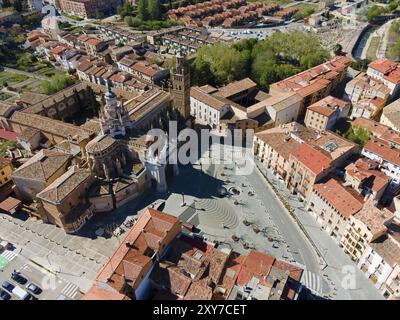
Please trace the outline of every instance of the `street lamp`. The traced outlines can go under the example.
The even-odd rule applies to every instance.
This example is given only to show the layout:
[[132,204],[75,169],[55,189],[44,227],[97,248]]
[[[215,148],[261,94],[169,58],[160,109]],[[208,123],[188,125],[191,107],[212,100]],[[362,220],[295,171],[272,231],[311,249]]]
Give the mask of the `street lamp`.
[[182,200],[181,207],[184,207],[186,205],[184,197],[184,193],[182,191]]

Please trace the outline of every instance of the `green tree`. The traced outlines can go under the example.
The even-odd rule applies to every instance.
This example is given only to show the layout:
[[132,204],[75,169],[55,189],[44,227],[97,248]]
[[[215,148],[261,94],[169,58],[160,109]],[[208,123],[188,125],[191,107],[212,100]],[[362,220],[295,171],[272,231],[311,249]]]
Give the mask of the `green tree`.
[[95,18],[98,19],[102,19],[104,18],[104,14],[101,10],[97,9],[96,8],[95,14]]
[[398,2],[395,0],[393,1],[391,1],[388,6],[389,10],[392,11],[396,10],[398,7]]
[[[246,76],[246,58],[237,50],[228,46],[227,44],[219,43],[212,46],[202,46],[197,52],[197,56],[194,65],[194,70],[196,74],[195,78],[198,84],[204,84],[211,80],[211,84],[220,85],[228,83]],[[204,72],[210,72],[212,76],[207,76]]]
[[385,9],[382,7],[377,5],[373,5],[368,11],[366,17],[368,22],[372,22],[378,18],[378,17],[384,13]]
[[75,80],[71,77],[65,74],[60,74],[62,75],[55,75],[51,77],[51,81],[43,80],[41,83],[41,89],[44,94],[53,94],[75,83]]
[[333,51],[335,55],[342,55],[343,53],[343,48],[341,44],[336,44],[334,47]]
[[129,0],[125,0],[123,4],[117,8],[117,13],[123,18],[127,16],[132,16],[134,13],[134,9],[130,1]]
[[395,44],[390,47],[388,51],[388,57],[393,60],[399,61],[400,59],[400,40],[398,40]]
[[158,0],[148,0],[147,10],[149,17],[150,18],[154,20],[159,20],[161,17],[161,11],[160,4]]
[[352,126],[347,130],[349,131],[345,132],[344,137],[360,145],[360,150],[363,148],[366,143],[370,140],[372,136],[371,132],[370,132],[362,127],[358,126]]
[[137,6],[137,15],[140,20],[146,20],[148,19],[147,2],[146,0],[139,0]]

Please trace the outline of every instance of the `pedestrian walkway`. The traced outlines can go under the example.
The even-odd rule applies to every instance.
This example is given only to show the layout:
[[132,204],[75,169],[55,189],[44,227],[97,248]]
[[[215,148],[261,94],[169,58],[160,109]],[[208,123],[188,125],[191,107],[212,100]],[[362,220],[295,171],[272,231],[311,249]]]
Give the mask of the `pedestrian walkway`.
[[7,262],[11,262],[18,254],[17,252],[8,250],[6,250],[1,254],[0,255],[1,256],[6,259],[9,261]]
[[74,299],[78,293],[78,286],[70,282],[69,281],[63,289],[61,293],[66,296],[67,296],[72,299]]
[[318,296],[323,296],[324,294],[323,290],[322,289],[322,283],[323,279],[318,275],[310,271],[306,270],[305,269],[302,276],[301,283],[306,287],[314,294]]

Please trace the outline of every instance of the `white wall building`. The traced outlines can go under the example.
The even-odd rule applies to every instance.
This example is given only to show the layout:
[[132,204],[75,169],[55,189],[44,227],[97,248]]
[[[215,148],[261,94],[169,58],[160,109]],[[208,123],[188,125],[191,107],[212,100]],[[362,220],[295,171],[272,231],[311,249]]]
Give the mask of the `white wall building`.
[[210,95],[203,91],[198,87],[192,87],[190,95],[190,114],[195,117],[196,121],[205,125],[209,125],[213,129],[219,128],[220,120],[227,112],[232,112],[231,106],[216,97]]

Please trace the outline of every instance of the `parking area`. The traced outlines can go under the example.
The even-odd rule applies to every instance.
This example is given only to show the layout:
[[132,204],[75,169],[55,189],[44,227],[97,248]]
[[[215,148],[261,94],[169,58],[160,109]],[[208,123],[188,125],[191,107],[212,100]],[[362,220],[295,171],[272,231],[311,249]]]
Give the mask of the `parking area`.
[[45,300],[67,300],[80,299],[82,295],[77,286],[73,284],[52,272],[32,262],[21,254],[21,249],[10,244],[9,248],[1,251],[0,256],[1,265],[0,266],[0,272],[1,300],[20,300],[24,299]]

